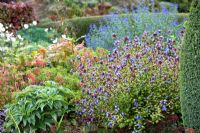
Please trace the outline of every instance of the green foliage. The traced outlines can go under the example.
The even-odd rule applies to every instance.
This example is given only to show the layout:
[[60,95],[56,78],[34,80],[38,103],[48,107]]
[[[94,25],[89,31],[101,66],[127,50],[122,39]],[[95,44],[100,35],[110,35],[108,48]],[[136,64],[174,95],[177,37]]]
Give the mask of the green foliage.
[[200,92],[199,94],[200,88],[200,37],[200,7],[200,1],[198,0],[193,0],[193,1],[190,12],[189,19],[186,24],[186,33],[181,54],[181,66],[180,77],[181,97],[181,102],[182,112],[184,124],[187,128],[194,128],[195,132],[199,133],[200,131],[200,116],[199,112],[200,108],[199,99],[200,101]]
[[60,36],[55,29],[52,29],[48,28],[48,31],[44,31],[46,30],[47,30],[47,29],[34,26],[32,26],[27,29],[23,28],[23,29],[17,31],[17,35],[21,35],[25,40],[27,40],[32,43],[52,43],[52,39],[56,38],[56,37]]
[[192,2],[192,0],[159,0],[161,1],[165,1],[174,3],[178,4],[178,11],[181,12],[189,12],[189,9]]
[[168,2],[160,2],[160,4],[162,8],[166,8],[166,10],[168,10],[170,12],[178,12],[178,11],[177,7],[178,9],[177,4],[172,3]]
[[[71,67],[67,68],[62,66],[56,66],[54,67],[49,67],[39,68],[39,69],[37,68],[34,69],[34,68],[27,71],[26,73],[32,73],[37,77],[35,78],[39,81],[38,82],[42,83],[49,80],[55,81],[64,87],[69,88],[73,90],[77,90],[81,87],[79,85],[80,83],[79,78],[75,75],[73,75],[70,73]],[[39,72],[37,72],[37,69],[38,69]]]
[[[73,48],[75,49],[75,46],[73,42],[64,40],[63,42],[57,43],[49,47],[50,43],[44,42],[39,41],[34,43],[28,40],[30,39],[25,39],[18,35],[16,37],[11,33],[4,32],[0,32],[0,60],[0,95],[1,99],[0,103],[0,107],[2,107],[11,100],[12,93],[21,90],[30,85],[35,85],[42,84],[46,81],[50,80],[58,82],[58,84],[71,89],[76,90],[80,88],[79,80],[78,76],[74,75],[70,72],[72,65],[70,61],[71,57],[74,53]],[[4,31],[4,26],[0,26],[0,31]],[[47,47],[49,48],[43,48]]]
[[79,17],[83,16],[84,12],[83,11],[83,7],[82,7],[78,4],[77,4],[74,2],[66,0],[66,1],[64,0],[62,1],[51,3],[47,6],[48,10],[49,11],[47,11],[50,16],[53,15],[57,15],[55,16],[60,17],[58,19],[66,18]]
[[13,61],[22,56],[24,56],[21,54],[27,53],[31,53],[29,52],[35,51],[40,48],[46,48],[51,44],[52,44],[53,39],[57,38],[60,35],[54,29],[50,28],[46,29],[33,26],[33,24],[27,25],[30,28],[24,28],[18,31],[16,35],[13,33],[8,31],[8,28],[0,23],[0,62],[6,62],[13,63]]
[[20,46],[20,42],[16,41],[18,42],[5,42],[7,41],[1,38],[0,39],[0,62],[5,62],[6,59],[13,59],[15,55],[16,52],[17,54],[17,50]]
[[0,23],[0,62],[5,62],[7,58],[12,60],[15,56],[16,52],[17,54],[18,49],[22,48],[24,46],[23,41],[13,35],[13,33],[10,33],[6,30],[8,30],[4,25]]
[[[70,89],[59,86],[54,82],[50,81],[47,81],[44,86],[29,86],[26,88],[21,92],[16,93],[14,100],[9,104],[5,106],[7,110],[5,129],[6,132],[28,132],[33,133],[31,132],[49,131],[52,125],[56,126],[57,131],[59,131],[61,127],[61,124],[63,120],[63,116],[67,114],[72,116],[75,112],[75,107],[73,103],[72,103],[78,95]],[[68,120],[72,119],[74,118],[68,118]]]
[[11,101],[12,97],[12,93],[13,91],[17,91],[18,89],[18,84],[22,82],[23,78],[21,74],[16,68],[11,65],[0,65],[0,98],[1,96],[0,104],[0,108],[3,108],[4,105]]

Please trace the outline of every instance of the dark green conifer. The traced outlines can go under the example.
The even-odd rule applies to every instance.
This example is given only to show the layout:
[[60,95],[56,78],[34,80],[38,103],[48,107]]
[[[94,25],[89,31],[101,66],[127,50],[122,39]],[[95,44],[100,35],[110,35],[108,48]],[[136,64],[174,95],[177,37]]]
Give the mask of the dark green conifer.
[[180,89],[181,103],[181,108],[183,119],[184,124],[186,128],[193,128],[195,129],[195,133],[200,133],[200,0],[193,0],[190,11],[189,19],[187,23],[186,24],[186,33],[181,53],[180,66],[180,85],[181,91]]

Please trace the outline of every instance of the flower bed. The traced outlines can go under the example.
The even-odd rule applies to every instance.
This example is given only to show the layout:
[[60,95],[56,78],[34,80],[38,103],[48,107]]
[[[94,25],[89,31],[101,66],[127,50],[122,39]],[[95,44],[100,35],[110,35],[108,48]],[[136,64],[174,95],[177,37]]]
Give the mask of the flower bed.
[[[137,12],[131,15],[113,15],[112,19],[107,19],[98,26],[91,26],[89,33],[84,38],[86,42],[79,43],[83,37],[76,39],[70,38],[68,34],[62,34],[49,27],[45,29],[36,27],[39,21],[34,21],[29,24],[25,23],[21,25],[22,30],[12,33],[10,28],[0,23],[0,95],[1,99],[0,104],[0,108],[6,108],[0,111],[0,132],[33,132],[43,133],[48,132],[91,132],[119,133],[123,132],[132,133],[180,132],[185,130],[182,126],[178,80],[179,74],[179,66],[180,50],[182,47],[182,40],[184,36],[184,23],[179,24],[175,23],[175,14],[165,12],[154,14],[149,12],[143,13],[148,10],[145,7],[141,12]],[[38,38],[40,32],[44,37]]]

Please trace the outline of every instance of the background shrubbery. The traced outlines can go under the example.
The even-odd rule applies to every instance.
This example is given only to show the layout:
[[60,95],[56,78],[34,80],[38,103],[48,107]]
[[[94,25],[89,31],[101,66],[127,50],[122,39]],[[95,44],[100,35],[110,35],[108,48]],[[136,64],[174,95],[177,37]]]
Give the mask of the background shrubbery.
[[0,23],[2,23],[9,27],[10,30],[13,31],[17,30],[23,27],[23,25],[28,23],[32,23],[32,21],[36,19],[34,13],[33,14],[33,9],[32,7],[27,5],[28,4],[20,3],[12,3],[8,4],[4,3],[0,3]]
[[175,13],[177,12],[171,13],[169,13],[164,7],[163,12],[159,13],[152,13],[148,11],[148,7],[141,7],[143,8],[139,8],[137,12],[132,13],[130,16],[126,16],[124,17],[117,14],[115,16],[115,14],[110,17],[105,18],[105,23],[101,24],[99,25],[101,26],[92,25],[88,34],[86,34],[85,40],[86,46],[94,48],[98,47],[102,47],[110,50],[114,47],[113,46],[114,41],[112,39],[113,35],[117,37],[115,38],[129,37],[127,38],[131,39],[135,36],[139,36],[145,31],[152,33],[156,30],[158,29],[163,31],[167,34],[163,36],[165,36],[169,33],[171,33],[170,35],[175,37],[178,41],[179,38],[176,38],[176,36],[177,32],[183,28],[183,25],[179,25]]
[[192,0],[162,0],[160,1],[165,1],[178,4],[178,11],[181,12],[189,12],[190,6],[192,2]]

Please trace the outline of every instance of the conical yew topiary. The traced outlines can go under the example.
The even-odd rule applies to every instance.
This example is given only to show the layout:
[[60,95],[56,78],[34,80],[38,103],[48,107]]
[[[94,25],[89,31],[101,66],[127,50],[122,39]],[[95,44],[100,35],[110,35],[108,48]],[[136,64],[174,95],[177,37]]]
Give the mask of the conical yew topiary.
[[180,89],[181,103],[181,109],[183,118],[184,126],[187,128],[193,128],[195,131],[195,133],[200,133],[200,0],[193,0],[190,11],[189,19],[187,23],[186,24],[186,33],[181,53],[180,66],[180,85],[181,91]]

